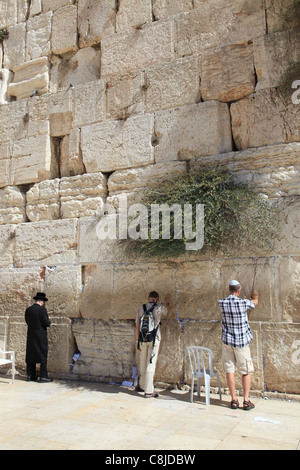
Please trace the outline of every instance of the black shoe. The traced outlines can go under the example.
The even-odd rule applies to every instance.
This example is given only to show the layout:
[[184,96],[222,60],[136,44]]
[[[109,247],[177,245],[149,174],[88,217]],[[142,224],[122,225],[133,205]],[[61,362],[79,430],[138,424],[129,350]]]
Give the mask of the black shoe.
[[33,381],[37,381],[37,377],[34,377],[28,376],[27,379],[28,382]]
[[48,383],[53,381],[53,379],[51,378],[41,377],[40,380],[41,383]]

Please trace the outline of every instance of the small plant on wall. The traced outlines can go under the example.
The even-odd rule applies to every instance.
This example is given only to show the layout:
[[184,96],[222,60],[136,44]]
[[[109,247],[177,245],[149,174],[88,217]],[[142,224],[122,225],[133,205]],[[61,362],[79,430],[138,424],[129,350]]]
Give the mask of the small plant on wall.
[[[177,257],[188,252],[192,254],[196,251],[227,254],[237,249],[241,250],[248,247],[262,249],[271,248],[275,235],[278,231],[276,210],[249,185],[236,183],[228,170],[219,167],[201,169],[147,188],[144,192],[138,205],[148,216],[145,227],[145,218],[135,218],[135,227],[137,227],[137,221],[141,222],[138,235],[121,241],[126,247],[130,251],[143,256],[161,258]],[[202,232],[203,238],[201,245],[199,245]]]
[[9,34],[7,30],[6,29],[2,29],[1,31],[0,29],[0,43],[3,42],[4,39],[7,39]]

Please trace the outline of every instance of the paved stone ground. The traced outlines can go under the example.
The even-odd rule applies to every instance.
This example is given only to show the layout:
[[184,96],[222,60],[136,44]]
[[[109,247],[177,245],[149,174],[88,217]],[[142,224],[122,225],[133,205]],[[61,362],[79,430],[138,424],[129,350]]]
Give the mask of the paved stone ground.
[[269,450],[300,450],[300,401],[293,401],[277,399],[251,398],[255,405],[255,409],[247,412],[241,409],[233,410],[229,409],[230,396],[223,396],[219,402],[218,395],[211,395],[211,406],[205,405],[204,396],[199,397],[195,394],[193,404],[189,400],[189,392],[161,390],[159,398],[145,399],[142,394],[128,388],[117,385],[57,380],[47,384],[28,382],[18,377],[12,386],[6,377],[0,377],[0,413],[1,419],[0,450],[133,450],[175,451],[244,449]]

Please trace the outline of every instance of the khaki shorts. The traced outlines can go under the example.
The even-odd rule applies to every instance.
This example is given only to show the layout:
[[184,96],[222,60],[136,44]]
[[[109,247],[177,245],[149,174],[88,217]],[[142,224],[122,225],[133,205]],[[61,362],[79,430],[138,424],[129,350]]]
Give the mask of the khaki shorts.
[[222,347],[222,358],[224,371],[227,373],[235,373],[235,368],[243,375],[247,375],[253,373],[254,371],[253,363],[251,357],[250,349],[249,345],[243,348],[236,348],[226,345],[223,342]]

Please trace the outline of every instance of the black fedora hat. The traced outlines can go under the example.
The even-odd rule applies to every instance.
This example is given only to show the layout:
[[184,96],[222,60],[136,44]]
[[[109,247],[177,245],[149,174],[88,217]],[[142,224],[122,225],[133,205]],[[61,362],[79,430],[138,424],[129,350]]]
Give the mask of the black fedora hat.
[[47,299],[45,293],[39,292],[38,292],[36,296],[32,298],[35,300],[39,300],[48,301],[48,297]]

